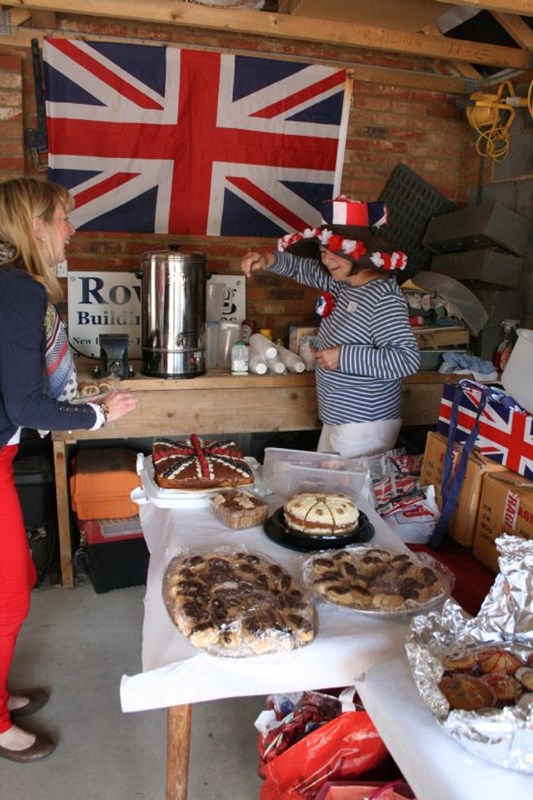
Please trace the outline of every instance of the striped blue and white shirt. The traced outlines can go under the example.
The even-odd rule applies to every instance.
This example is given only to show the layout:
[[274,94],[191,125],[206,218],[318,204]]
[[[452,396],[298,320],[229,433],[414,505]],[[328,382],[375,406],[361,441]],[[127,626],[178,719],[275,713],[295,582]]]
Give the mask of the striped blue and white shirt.
[[339,366],[335,371],[317,367],[316,376],[319,416],[323,423],[334,425],[401,418],[402,414],[401,378],[417,372],[420,365],[419,348],[409,322],[407,304],[394,276],[381,280],[375,280],[359,287],[352,287],[347,282],[334,280],[319,262],[285,253],[277,253],[275,264],[268,270],[292,278],[300,283],[331,292],[336,303],[333,312],[321,321],[318,335],[319,347],[323,349],[340,345]]

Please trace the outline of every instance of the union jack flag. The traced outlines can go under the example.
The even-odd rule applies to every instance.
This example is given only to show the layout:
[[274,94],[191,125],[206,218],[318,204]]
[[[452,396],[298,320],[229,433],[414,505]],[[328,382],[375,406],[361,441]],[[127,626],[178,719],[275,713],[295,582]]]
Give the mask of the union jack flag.
[[46,38],[43,49],[49,153],[49,178],[69,187],[76,201],[72,222],[80,229],[212,235],[250,235],[274,237],[320,223],[322,203],[338,192],[344,152],[349,86],[346,70],[279,60],[131,44]]
[[[492,390],[492,396],[488,398],[479,418],[479,427],[475,445],[481,454],[528,478],[533,480],[533,416],[525,412],[508,407],[497,399],[499,394],[504,398],[504,393]],[[461,387],[462,392],[457,413],[456,441],[464,442],[474,427],[480,404],[482,389]],[[447,436],[450,428],[454,395],[456,388],[455,384],[444,384],[437,427],[439,432]]]

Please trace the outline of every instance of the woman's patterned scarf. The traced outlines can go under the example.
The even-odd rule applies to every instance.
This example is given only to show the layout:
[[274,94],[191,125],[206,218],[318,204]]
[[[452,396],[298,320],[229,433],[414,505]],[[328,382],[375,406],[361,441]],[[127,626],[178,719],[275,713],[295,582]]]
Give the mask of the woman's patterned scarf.
[[45,385],[45,392],[56,400],[71,401],[77,392],[77,383],[76,370],[64,325],[55,307],[49,303],[44,321],[46,344],[45,360],[46,364]]

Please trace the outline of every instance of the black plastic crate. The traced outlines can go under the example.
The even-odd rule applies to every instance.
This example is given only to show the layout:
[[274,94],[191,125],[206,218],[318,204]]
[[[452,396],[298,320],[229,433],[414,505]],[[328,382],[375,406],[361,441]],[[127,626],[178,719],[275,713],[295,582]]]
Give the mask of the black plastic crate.
[[389,215],[387,224],[383,230],[383,235],[390,239],[408,255],[408,264],[405,272],[400,273],[402,281],[418,271],[427,269],[432,255],[431,251],[425,247],[422,241],[431,218],[437,215],[456,210],[456,205],[404,164],[398,164],[393,171],[379,199],[388,203]]
[[111,590],[146,584],[149,559],[149,552],[144,539],[142,537],[100,544],[87,544],[87,568],[95,593],[104,593]]
[[505,249],[518,256],[523,256],[531,240],[532,226],[531,221],[518,214],[513,210],[497,202],[487,202],[480,205],[436,216],[430,221],[422,244],[435,253],[445,253],[498,246]]
[[44,455],[33,455],[14,459],[14,466],[15,481],[21,503],[25,527],[28,529],[40,527],[46,527],[50,520],[55,521],[57,514],[55,500],[53,462]]
[[85,566],[96,593],[103,593],[110,590],[145,584],[149,560],[149,553],[141,530],[140,521],[138,516],[131,518],[92,520],[77,520],[83,548]]

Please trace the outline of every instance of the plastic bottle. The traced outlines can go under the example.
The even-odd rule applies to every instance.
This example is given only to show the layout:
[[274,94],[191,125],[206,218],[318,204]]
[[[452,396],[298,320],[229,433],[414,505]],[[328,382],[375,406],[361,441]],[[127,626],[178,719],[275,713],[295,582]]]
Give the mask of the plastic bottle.
[[257,327],[255,320],[247,318],[243,320],[241,324],[242,338],[245,344],[249,344],[250,337],[255,333],[256,333]]
[[503,337],[495,352],[493,362],[496,368],[499,372],[503,372],[511,354],[515,339],[514,332],[521,320],[503,320],[501,324],[503,331]]
[[248,349],[247,345],[241,340],[239,340],[232,346],[231,353],[231,375],[247,375],[249,370]]

